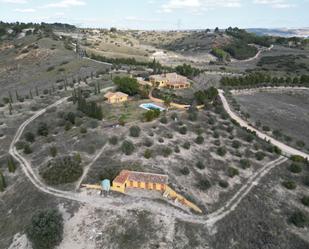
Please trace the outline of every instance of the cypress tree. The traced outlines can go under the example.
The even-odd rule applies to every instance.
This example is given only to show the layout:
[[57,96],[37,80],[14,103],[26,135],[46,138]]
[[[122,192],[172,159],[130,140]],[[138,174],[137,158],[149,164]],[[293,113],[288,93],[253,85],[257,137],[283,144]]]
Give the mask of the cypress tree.
[[31,100],[32,99],[33,99],[32,91],[30,90],[29,95]]
[[19,100],[19,96],[17,90],[15,90],[16,98],[16,100]]
[[5,178],[4,177],[1,171],[0,172],[0,192],[3,192],[5,190],[6,186]]
[[13,103],[13,99],[10,91],[8,92],[9,94],[10,103]]
[[39,96],[39,91],[37,85],[35,89],[36,91],[36,96]]
[[15,162],[11,156],[9,158],[8,156],[7,163],[8,170],[10,173],[14,173],[16,169],[16,166]]
[[12,112],[13,108],[11,102],[9,104],[9,115],[12,115]]

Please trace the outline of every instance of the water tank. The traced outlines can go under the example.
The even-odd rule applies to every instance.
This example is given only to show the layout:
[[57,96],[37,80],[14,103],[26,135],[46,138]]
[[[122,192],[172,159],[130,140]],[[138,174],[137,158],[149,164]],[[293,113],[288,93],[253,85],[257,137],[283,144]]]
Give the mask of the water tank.
[[102,189],[105,191],[109,191],[111,186],[110,180],[108,179],[104,179],[101,183]]

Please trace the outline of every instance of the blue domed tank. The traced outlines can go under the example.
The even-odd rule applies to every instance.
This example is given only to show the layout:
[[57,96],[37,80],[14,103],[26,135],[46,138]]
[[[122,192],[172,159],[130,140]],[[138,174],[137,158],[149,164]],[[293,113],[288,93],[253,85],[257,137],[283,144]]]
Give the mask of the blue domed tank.
[[104,179],[101,183],[102,189],[105,191],[109,191],[111,186],[110,180],[108,179]]

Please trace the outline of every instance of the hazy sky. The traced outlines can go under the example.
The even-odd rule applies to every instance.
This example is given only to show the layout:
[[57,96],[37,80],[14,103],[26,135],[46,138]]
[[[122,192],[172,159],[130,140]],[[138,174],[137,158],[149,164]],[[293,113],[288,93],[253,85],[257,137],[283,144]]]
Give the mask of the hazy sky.
[[60,0],[56,1],[46,0],[0,0],[0,18],[2,21],[45,22],[64,22],[73,24],[84,27],[109,27],[114,26],[119,28],[142,29],[176,29],[213,28],[217,26],[221,28],[226,28],[230,26],[237,26],[242,28],[259,27],[265,27],[269,28],[278,27],[309,27],[309,0],[194,0]]

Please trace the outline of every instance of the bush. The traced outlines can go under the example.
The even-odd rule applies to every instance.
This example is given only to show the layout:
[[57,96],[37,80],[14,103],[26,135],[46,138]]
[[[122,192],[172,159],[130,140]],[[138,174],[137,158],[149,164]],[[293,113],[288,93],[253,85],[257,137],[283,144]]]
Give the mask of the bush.
[[305,142],[303,141],[298,141],[297,140],[296,145],[301,148],[305,147]]
[[180,153],[180,150],[178,146],[174,146],[176,147],[174,149],[175,153]]
[[283,184],[282,185],[286,188],[290,190],[292,190],[296,189],[297,186],[295,182],[293,181],[285,181],[281,183]]
[[247,159],[241,159],[240,161],[240,165],[242,169],[245,169],[250,168],[251,164],[250,166],[250,161]]
[[114,135],[115,136],[110,137],[109,139],[109,143],[112,145],[117,145],[118,143],[118,137]]
[[200,190],[204,191],[208,190],[211,186],[211,182],[206,178],[202,178],[204,179],[200,179],[198,182],[197,186]]
[[268,132],[270,131],[270,128],[268,126],[264,126],[262,127],[263,131]]
[[301,203],[306,206],[309,207],[309,196],[303,196],[301,199]]
[[144,153],[144,157],[147,159],[148,159],[152,157],[152,151],[150,149],[146,149]]
[[220,147],[217,149],[217,153],[220,157],[221,155],[222,157],[226,155],[227,152],[225,147]]
[[236,140],[235,139],[232,143],[232,147],[236,149],[239,149],[241,145],[240,141]]
[[196,164],[196,167],[200,169],[205,169],[205,166],[203,162],[202,161],[198,161]]
[[0,170],[0,192],[3,192],[5,190],[6,186],[5,178],[4,177],[2,172]]
[[204,137],[202,136],[198,136],[195,140],[196,143],[199,144],[203,144],[204,142]]
[[166,116],[163,116],[160,120],[161,123],[166,124],[168,123],[168,120]]
[[182,167],[184,168],[180,169],[180,173],[184,175],[189,175],[190,173],[190,171],[188,167]]
[[255,158],[259,161],[263,160],[265,157],[265,153],[260,151],[255,154]]
[[31,132],[26,132],[24,135],[25,140],[30,143],[33,143],[35,140],[35,135]]
[[41,136],[48,136],[48,127],[46,123],[42,122],[40,122],[37,129],[37,134]]
[[229,187],[229,183],[228,182],[224,180],[220,180],[219,182],[219,186],[222,188],[228,188]]
[[17,141],[15,144],[15,146],[17,150],[21,150],[25,148],[24,147],[26,143],[23,141]]
[[189,150],[191,145],[189,142],[185,142],[182,147],[185,149]]
[[23,151],[25,154],[31,154],[33,152],[30,146],[28,146],[30,145],[26,143],[24,146]]
[[238,175],[239,175],[239,173],[238,169],[237,169],[233,167],[228,167],[227,174],[228,176],[232,178]]
[[159,139],[158,137],[158,142],[160,143],[164,143],[164,139],[160,137]]
[[292,163],[288,168],[290,172],[291,172],[296,174],[301,172],[302,171],[302,167],[298,164],[294,163]]
[[57,148],[55,146],[51,146],[49,150],[50,151],[50,155],[53,157],[57,157],[56,156],[58,152]]
[[147,122],[149,122],[159,117],[160,113],[160,110],[156,109],[152,109],[150,110],[146,111],[148,112],[143,113],[143,119]]
[[139,137],[141,130],[138,126],[131,126],[129,132],[130,130],[130,136],[133,137]]
[[80,133],[82,134],[86,134],[87,132],[87,128],[85,127],[80,127]]
[[69,131],[72,127],[72,123],[68,121],[67,122],[66,120],[65,125],[64,127],[65,131]]
[[179,133],[183,135],[185,135],[187,132],[187,127],[185,126],[181,126],[179,129]]
[[134,152],[135,148],[134,144],[130,141],[127,140],[123,141],[123,142],[121,146],[121,151],[126,155],[130,155]]
[[172,154],[172,150],[168,147],[166,147],[162,149],[162,154],[164,157],[168,157]]
[[254,139],[254,135],[252,134],[247,134],[246,138],[244,139],[248,142],[251,143]]
[[308,217],[302,212],[300,211],[296,211],[289,217],[288,221],[297,227],[303,228],[307,226],[308,226],[309,222],[309,221]]
[[50,249],[54,248],[59,245],[62,240],[63,234],[63,220],[62,216],[57,210],[51,209],[49,210],[41,211],[36,214],[32,217],[30,225],[27,227],[26,232],[27,236],[32,243],[33,249]]
[[146,146],[147,147],[151,147],[153,144],[152,140],[146,138],[143,143],[145,147]]
[[75,157],[69,156],[63,156],[65,157],[60,157],[53,159],[48,162],[46,166],[40,173],[45,181],[49,184],[54,185],[69,183],[74,182],[79,179],[83,172],[80,159],[78,157],[74,156]]

